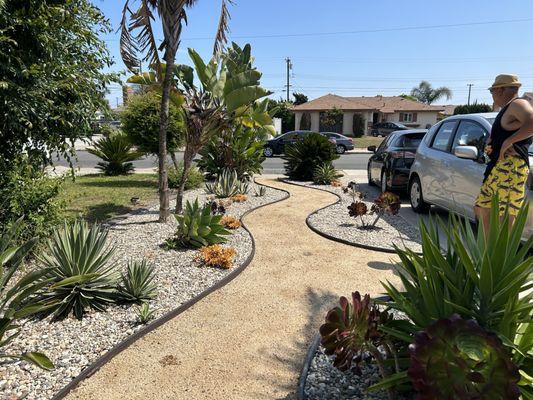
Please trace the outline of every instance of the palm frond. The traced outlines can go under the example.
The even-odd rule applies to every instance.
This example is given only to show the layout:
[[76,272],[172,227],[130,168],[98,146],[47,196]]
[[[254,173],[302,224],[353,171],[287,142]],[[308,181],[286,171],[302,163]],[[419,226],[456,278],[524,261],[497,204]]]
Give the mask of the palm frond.
[[229,28],[229,21],[231,18],[227,5],[228,3],[233,4],[233,0],[221,0],[221,11],[216,35],[215,40],[213,53],[215,56],[220,54],[222,52],[223,48],[227,41],[227,35]]
[[137,30],[139,31],[135,38],[140,52],[145,55],[142,61],[148,61],[150,65],[154,66],[160,78],[160,70],[159,66],[161,62],[159,58],[158,48],[154,32],[152,27],[152,23],[154,17],[151,9],[158,3],[152,0],[143,0],[140,5],[137,11],[131,15],[131,22],[129,26],[130,32]]
[[129,7],[129,0],[126,0],[122,13],[122,17],[120,25],[121,34],[120,39],[120,51],[121,57],[128,70],[129,70],[137,74],[140,63],[138,56],[138,49],[135,37],[131,33],[128,22],[133,13]]

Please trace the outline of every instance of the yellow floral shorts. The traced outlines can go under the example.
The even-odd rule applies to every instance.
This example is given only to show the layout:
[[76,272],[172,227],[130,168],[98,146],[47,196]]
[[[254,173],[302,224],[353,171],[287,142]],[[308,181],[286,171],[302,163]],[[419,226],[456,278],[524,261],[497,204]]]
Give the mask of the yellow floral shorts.
[[508,209],[509,215],[516,215],[520,209],[525,199],[525,191],[529,173],[529,169],[527,163],[521,158],[515,155],[505,156],[503,160],[498,161],[481,187],[479,195],[475,203],[476,206],[483,208],[490,208],[493,196],[498,195],[500,211],[500,215],[504,214]]

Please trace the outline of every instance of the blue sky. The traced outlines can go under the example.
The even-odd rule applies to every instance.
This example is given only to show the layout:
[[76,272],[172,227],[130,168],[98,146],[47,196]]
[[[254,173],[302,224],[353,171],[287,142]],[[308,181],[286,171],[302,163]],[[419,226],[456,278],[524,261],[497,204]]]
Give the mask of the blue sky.
[[[467,84],[472,82],[472,101],[493,102],[487,89],[496,74],[507,72],[519,74],[525,91],[533,91],[533,0],[449,0],[444,2],[413,0],[400,1],[386,0],[365,1],[359,0],[330,0],[326,2],[311,0],[236,0],[236,4],[230,8],[232,16],[230,38],[240,44],[251,43],[257,66],[263,74],[262,85],[275,92],[275,99],[285,95],[285,58],[290,57],[294,63],[291,77],[292,91],[302,92],[312,99],[327,93],[351,96],[395,95],[408,92],[422,80],[427,80],[435,86],[448,86],[455,93],[450,101],[442,100],[441,104],[466,104],[468,91]],[[189,11],[189,25],[184,28],[177,63],[188,63],[187,47],[194,47],[206,58],[210,56],[219,13],[219,0],[199,0],[198,5]],[[123,1],[109,0],[92,0],[110,20],[115,30],[119,25]],[[112,70],[125,70],[118,49],[118,32],[104,37],[116,62]],[[476,25],[424,29],[386,30],[390,29],[472,23]],[[122,99],[119,89],[113,88],[108,97],[113,106]],[[487,22],[529,19],[529,21],[496,24]]]

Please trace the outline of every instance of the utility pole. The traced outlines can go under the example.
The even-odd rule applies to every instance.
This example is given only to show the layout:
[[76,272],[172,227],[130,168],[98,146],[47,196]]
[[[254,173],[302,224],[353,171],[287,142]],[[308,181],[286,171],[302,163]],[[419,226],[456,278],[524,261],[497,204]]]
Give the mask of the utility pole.
[[471,91],[471,87],[472,89],[473,84],[467,84],[468,88],[469,86],[468,96],[468,100],[467,104],[470,105]]
[[292,63],[289,57],[286,58],[287,75],[286,79],[287,79],[286,87],[287,101],[288,103],[290,100],[290,71],[292,68]]

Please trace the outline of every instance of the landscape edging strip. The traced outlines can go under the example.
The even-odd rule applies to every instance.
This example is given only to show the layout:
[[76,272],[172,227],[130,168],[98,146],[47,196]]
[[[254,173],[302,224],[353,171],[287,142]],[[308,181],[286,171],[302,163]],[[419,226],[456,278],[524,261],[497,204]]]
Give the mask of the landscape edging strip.
[[290,181],[284,178],[280,179],[284,183],[300,187],[309,188],[309,189],[321,191],[334,195],[339,199],[334,203],[332,203],[317,210],[311,213],[306,219],[306,223],[309,228],[314,232],[321,236],[333,241],[345,244],[351,246],[365,249],[375,251],[393,254],[396,254],[396,250],[392,249],[369,245],[353,242],[333,236],[321,231],[317,228],[311,225],[310,221],[309,221],[312,216],[325,209],[338,204],[341,202],[341,198],[338,194],[328,190],[321,188],[317,188],[298,184]]
[[321,337],[320,334],[317,334],[308,349],[300,375],[298,382],[297,395],[297,400],[307,400],[307,395],[305,392],[305,386],[311,363],[315,356],[317,350],[320,344]]
[[113,347],[103,355],[81,371],[79,375],[77,376],[53,396],[51,400],[60,400],[64,398],[83,381],[91,376],[120,353],[129,347],[135,342],[172,319],[178,316],[207,296],[228,284],[245,270],[253,260],[255,253],[255,240],[252,234],[245,224],[243,220],[250,213],[264,207],[284,201],[290,197],[290,193],[283,189],[277,188],[264,184],[258,184],[266,187],[286,193],[284,197],[273,202],[261,205],[245,212],[240,218],[243,228],[247,231],[251,238],[252,244],[252,250],[244,263],[216,283],[188,301],[184,303],[177,308],[168,312],[161,317],[152,322],[126,338]]

